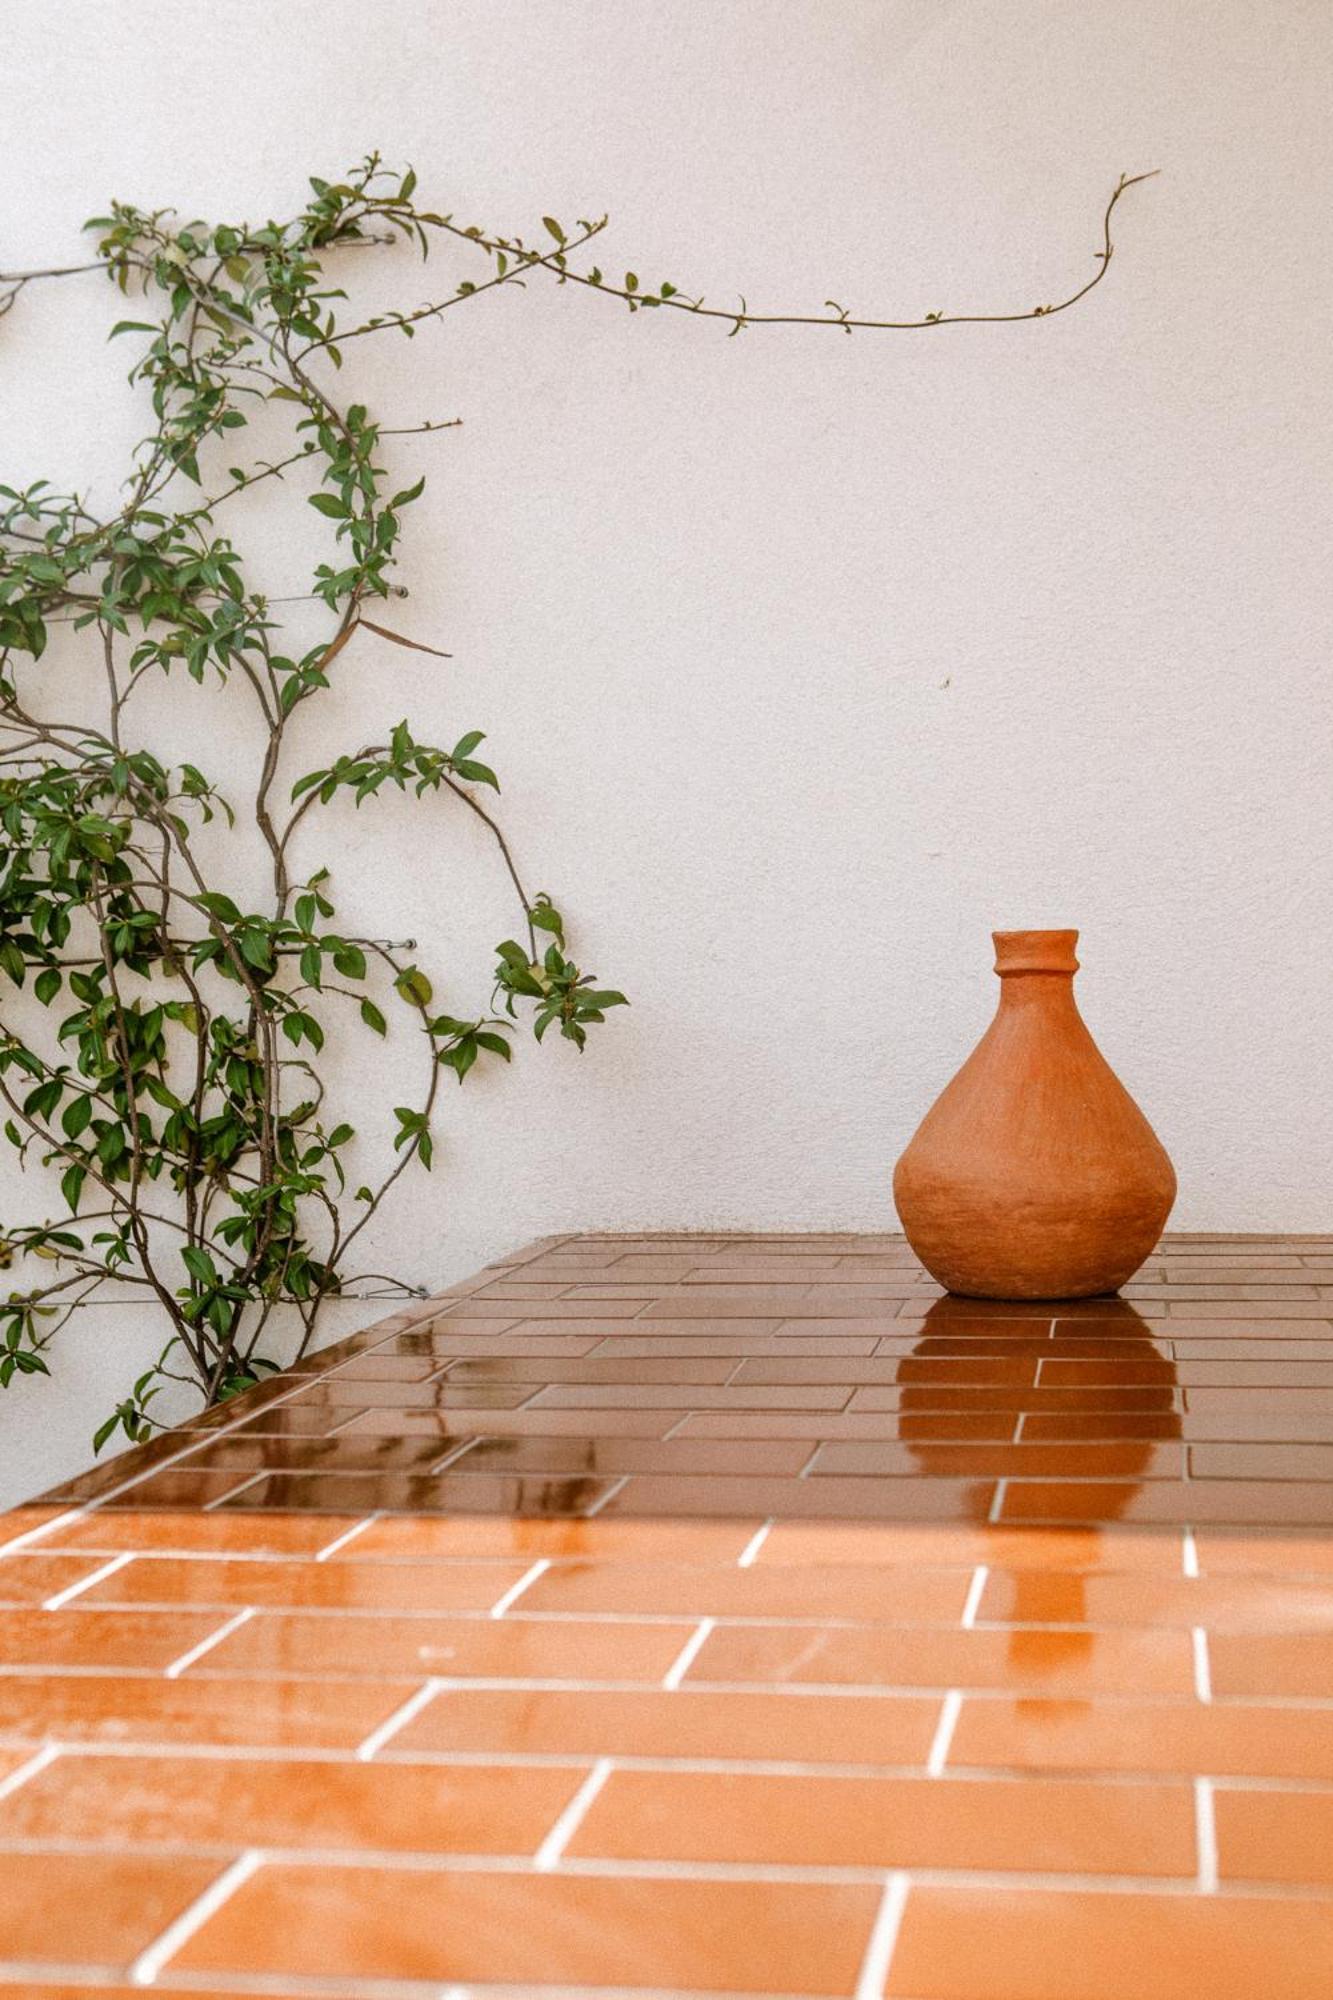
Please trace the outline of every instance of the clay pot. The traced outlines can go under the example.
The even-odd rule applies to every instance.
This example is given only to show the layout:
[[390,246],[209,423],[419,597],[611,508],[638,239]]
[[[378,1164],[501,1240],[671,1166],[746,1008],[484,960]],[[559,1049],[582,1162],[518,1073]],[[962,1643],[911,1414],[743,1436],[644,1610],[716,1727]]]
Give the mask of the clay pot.
[[1076,930],[994,933],[1001,992],[997,1015],[980,1043],[925,1117],[894,1170],[894,1197],[908,1241],[930,1273],[952,1292],[979,1297],[1034,1299],[1078,1297],[1116,1291],[1140,1266],[1158,1241],[1176,1194],[1175,1173],[1153,1130],[1099,1052],[1079,1013],[1073,994]]

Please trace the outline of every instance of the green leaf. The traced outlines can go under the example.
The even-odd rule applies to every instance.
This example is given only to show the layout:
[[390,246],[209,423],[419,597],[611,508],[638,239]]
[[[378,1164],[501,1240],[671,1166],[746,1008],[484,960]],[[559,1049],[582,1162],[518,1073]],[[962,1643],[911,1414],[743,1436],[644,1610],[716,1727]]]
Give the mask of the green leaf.
[[161,330],[158,324],[152,323],[123,320],[114,324],[107,336],[108,341],[128,331],[148,331],[156,333]]
[[88,1094],[78,1094],[67,1104],[62,1114],[61,1123],[66,1136],[72,1139],[77,1138],[90,1124],[92,1113],[92,1100]]
[[433,990],[430,982],[418,968],[412,967],[406,969],[395,981],[395,989],[401,997],[411,1003],[428,1006],[433,996]]
[[309,497],[309,505],[328,518],[344,520],[350,518],[350,510],[344,502],[331,494],[321,492]]
[[34,989],[37,999],[44,1005],[48,1005],[60,989],[63,976],[57,967],[46,967],[38,975],[34,983]]
[[395,494],[388,504],[388,512],[394,512],[417,499],[424,492],[425,479],[424,474],[414,485]]
[[387,1034],[387,1024],[384,1016],[377,1006],[368,998],[363,998],[360,1007],[361,1020],[382,1037]]

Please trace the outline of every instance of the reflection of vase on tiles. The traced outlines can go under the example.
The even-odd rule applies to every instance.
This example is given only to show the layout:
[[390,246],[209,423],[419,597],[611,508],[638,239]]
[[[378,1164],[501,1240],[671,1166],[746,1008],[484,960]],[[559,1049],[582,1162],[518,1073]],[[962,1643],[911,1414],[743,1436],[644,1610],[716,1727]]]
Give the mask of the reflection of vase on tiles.
[[1001,997],[995,1019],[975,1050],[929,1111],[899,1161],[894,1176],[894,1197],[908,1241],[928,1270],[951,1291],[979,1297],[1016,1298],[1078,1297],[1114,1291],[1138,1269],[1160,1237],[1177,1190],[1172,1165],[1149,1124],[1105,1061],[1079,1014],[1073,992],[1076,930],[994,933]]

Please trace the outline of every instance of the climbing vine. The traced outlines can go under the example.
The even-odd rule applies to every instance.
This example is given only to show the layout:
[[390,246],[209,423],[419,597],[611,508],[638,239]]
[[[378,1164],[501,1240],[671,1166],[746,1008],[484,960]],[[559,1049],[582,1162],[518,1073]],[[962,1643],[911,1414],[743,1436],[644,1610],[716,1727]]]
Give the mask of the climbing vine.
[[[0,1109],[19,1158],[54,1171],[63,1209],[57,1217],[3,1230],[0,1263],[25,1272],[0,1306],[0,1385],[49,1370],[45,1354],[71,1311],[110,1285],[161,1314],[163,1351],[96,1432],[145,1438],[164,1383],[184,1379],[210,1404],[239,1392],[277,1365],[269,1353],[277,1308],[295,1313],[305,1351],[325,1301],[361,1281],[359,1240],[404,1171],[431,1167],[441,1080],[511,1056],[515,1031],[555,1032],[577,1048],[625,997],[579,967],[555,902],[526,888],[492,803],[499,784],[471,727],[448,747],[421,741],[405,719],[324,767],[290,775],[311,703],[335,701],[345,649],[385,645],[447,658],[401,623],[394,580],[407,520],[425,481],[395,477],[396,440],[451,427],[434,420],[388,429],[339,386],[361,339],[400,336],[502,288],[541,278],[608,296],[633,313],[677,310],[738,332],[772,324],[901,329],[1042,319],[1084,299],[1110,267],[1112,212],[1134,179],[1122,178],[1106,206],[1093,275],[1057,303],[998,313],[932,311],[910,320],[863,318],[830,300],[821,314],[758,313],[601,270],[588,250],[607,222],[542,220],[537,242],[495,234],[418,205],[415,174],[390,172],[374,154],[340,182],[312,179],[307,203],[285,222],[210,225],[119,203],[87,225],[96,240],[91,263],[0,275],[0,318],[32,283],[101,270],[132,305],[110,332],[136,344],[129,382],[152,413],[115,511],[105,518],[45,481],[0,488]],[[341,921],[329,867],[309,864],[320,809],[345,792],[359,805],[386,789],[467,812],[489,832],[517,900],[517,935],[498,944],[493,989],[483,1003],[447,1012],[410,950]],[[419,1042],[421,1087],[411,1103],[392,1107],[382,1171],[368,1182],[348,1170],[358,1129],[331,1102],[321,1055],[335,1008],[381,1038],[399,1008]],[[252,709],[258,744],[248,797],[229,800],[201,762],[163,763],[137,725],[160,678],[221,681]],[[315,644],[292,647],[285,604],[255,587],[229,527],[239,496],[271,480],[327,523],[327,548],[302,596],[328,620]],[[338,260],[404,238],[423,254],[441,243],[480,264],[433,303],[344,322]],[[219,821],[258,842],[270,883],[260,908],[220,869],[235,850],[201,831]],[[67,624],[97,667],[101,692],[85,709],[47,644]],[[286,443],[273,457],[246,447],[259,411],[285,420]]]

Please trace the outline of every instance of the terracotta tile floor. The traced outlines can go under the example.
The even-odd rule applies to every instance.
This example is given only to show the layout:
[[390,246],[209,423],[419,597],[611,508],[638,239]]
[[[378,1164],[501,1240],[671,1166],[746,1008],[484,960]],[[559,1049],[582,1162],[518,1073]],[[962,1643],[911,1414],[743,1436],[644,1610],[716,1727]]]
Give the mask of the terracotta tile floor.
[[318,1356],[259,1390],[0,1519],[0,2000],[159,1992],[213,2000],[465,2000],[465,1996],[846,1996],[846,2000],[1311,2000],[1333,1990],[1333,1239],[1169,1237],[1124,1296],[1042,1309],[942,1298],[897,1237],[581,1237],[546,1241]]

